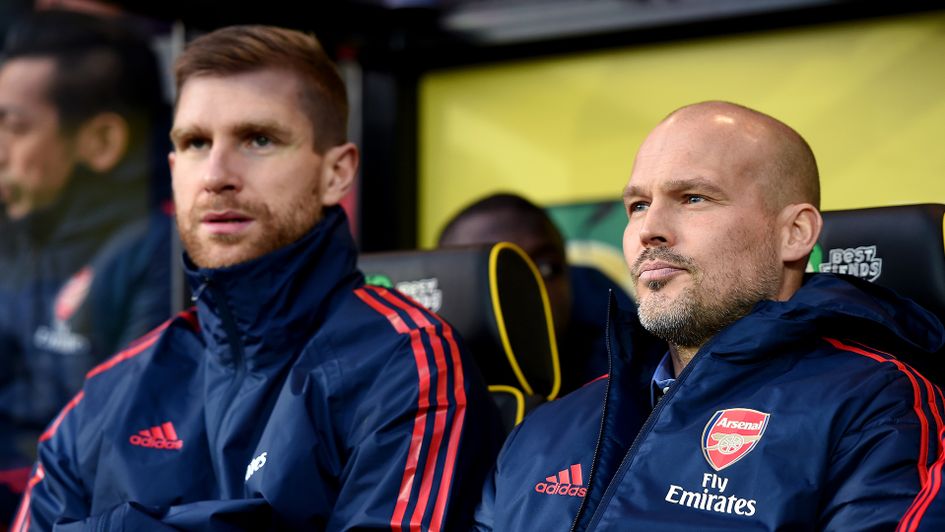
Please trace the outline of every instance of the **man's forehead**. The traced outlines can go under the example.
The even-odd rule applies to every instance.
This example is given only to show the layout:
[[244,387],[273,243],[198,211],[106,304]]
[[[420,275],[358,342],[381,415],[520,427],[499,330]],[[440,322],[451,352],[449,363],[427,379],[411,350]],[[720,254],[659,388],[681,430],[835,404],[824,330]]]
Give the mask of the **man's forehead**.
[[296,76],[282,69],[273,69],[269,68],[225,75],[203,74],[191,77],[181,86],[179,96],[175,107],[174,120],[175,126],[187,122],[211,122],[224,116],[239,116],[240,122],[270,122],[278,114],[296,114],[302,107],[300,84]]
[[534,214],[524,214],[513,209],[500,209],[467,215],[458,222],[453,233],[453,240],[459,242],[480,242],[485,243],[503,240],[518,243],[537,242],[536,247],[555,240],[551,228],[540,222]]
[[11,95],[26,96],[37,100],[45,98],[57,65],[53,58],[44,56],[30,56],[28,57],[16,57],[3,62],[0,66],[0,95]]
[[285,68],[273,67],[265,67],[230,73],[197,73],[188,77],[179,88],[179,99],[183,98],[196,87],[202,90],[224,90],[254,92],[271,92],[277,94],[292,94],[297,95],[301,93],[302,82],[297,74]]

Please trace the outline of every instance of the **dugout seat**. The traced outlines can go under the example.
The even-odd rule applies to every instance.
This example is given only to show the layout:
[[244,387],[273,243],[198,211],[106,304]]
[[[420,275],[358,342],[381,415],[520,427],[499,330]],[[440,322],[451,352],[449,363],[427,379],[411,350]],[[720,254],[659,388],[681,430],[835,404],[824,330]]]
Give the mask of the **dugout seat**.
[[[891,289],[923,306],[945,323],[945,204],[918,204],[912,205],[830,211],[823,212],[824,227],[817,246],[811,256],[810,269],[814,271],[850,274]],[[929,360],[908,360],[911,364],[939,385],[945,385],[945,352]]]
[[519,423],[527,412],[542,402],[556,398],[561,379],[556,342],[548,298],[540,273],[527,255],[515,245],[503,241],[499,244],[420,251],[364,254],[359,257],[359,268],[365,273],[368,284],[396,288],[446,319],[462,337],[477,364],[502,415],[507,431]]

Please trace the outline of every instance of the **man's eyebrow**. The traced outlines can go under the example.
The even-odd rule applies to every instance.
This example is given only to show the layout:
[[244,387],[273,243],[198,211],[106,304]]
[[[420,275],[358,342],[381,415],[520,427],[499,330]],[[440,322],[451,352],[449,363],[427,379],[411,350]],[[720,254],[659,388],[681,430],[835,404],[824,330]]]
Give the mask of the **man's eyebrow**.
[[[703,192],[715,196],[725,196],[724,190],[709,179],[698,177],[694,178],[680,179],[670,180],[660,184],[659,188],[666,192],[675,193],[686,191]],[[647,195],[642,187],[639,187],[633,184],[628,184],[625,188],[623,194],[624,199],[635,197],[643,197]]]
[[694,191],[699,192],[706,192],[713,195],[724,195],[725,193],[723,189],[715,183],[708,179],[701,177],[693,177],[695,178],[679,179],[670,180],[663,184],[662,188],[670,192]]
[[13,118],[22,117],[26,114],[21,111],[22,110],[14,106],[4,105],[0,105],[0,119],[4,119],[10,117],[15,117]]
[[[290,130],[276,121],[266,120],[259,121],[247,121],[236,123],[230,127],[230,134],[239,137],[262,134],[284,139],[290,136]],[[206,129],[199,126],[185,126],[172,129],[170,133],[170,137],[173,142],[178,143],[187,138],[196,137],[206,137],[211,135]]]
[[278,122],[270,120],[255,120],[236,123],[230,129],[235,136],[240,137],[257,134],[261,134],[268,135],[284,139],[290,136],[290,130]]
[[188,127],[173,128],[169,134],[171,141],[175,144],[181,143],[184,139],[207,135],[203,128],[191,126],[186,126]]
[[644,196],[643,190],[635,185],[629,183],[624,189],[622,196],[625,200],[632,197],[639,197]]

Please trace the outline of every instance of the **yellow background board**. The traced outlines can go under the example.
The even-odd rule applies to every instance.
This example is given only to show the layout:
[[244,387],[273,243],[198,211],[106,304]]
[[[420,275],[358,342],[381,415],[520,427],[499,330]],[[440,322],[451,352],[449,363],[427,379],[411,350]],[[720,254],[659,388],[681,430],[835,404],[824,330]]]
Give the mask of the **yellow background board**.
[[629,174],[634,153],[648,131],[671,110],[692,102],[714,99],[734,101],[773,115],[797,129],[811,144],[820,163],[824,210],[926,202],[945,203],[945,12],[938,12],[630,47],[604,51],[441,71],[427,74],[420,83],[419,238],[422,247],[431,247],[443,224],[456,210],[477,197],[500,190],[518,192],[543,205],[618,198]]

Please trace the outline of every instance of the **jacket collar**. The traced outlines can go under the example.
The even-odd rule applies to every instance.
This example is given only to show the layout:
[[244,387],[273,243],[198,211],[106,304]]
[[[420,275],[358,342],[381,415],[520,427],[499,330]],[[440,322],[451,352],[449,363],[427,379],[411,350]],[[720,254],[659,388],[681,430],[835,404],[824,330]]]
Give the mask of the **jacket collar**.
[[766,300],[757,304],[748,315],[725,328],[704,346],[703,351],[735,360],[749,360],[760,357],[774,356],[790,341],[808,341],[826,336],[837,337],[856,337],[863,341],[877,341],[881,344],[906,346],[914,352],[937,353],[945,344],[945,329],[936,317],[920,306],[888,289],[851,276],[818,273],[806,275],[802,287],[787,301],[782,302]]
[[[806,275],[802,287],[787,301],[767,300],[757,303],[750,313],[721,330],[703,346],[700,352],[736,360],[750,360],[774,356],[792,341],[807,341],[825,336],[862,336],[869,330],[868,336],[907,345],[918,352],[936,353],[945,346],[945,329],[936,317],[922,307],[888,289],[851,276],[817,273]],[[623,347],[612,352],[625,363],[632,357],[656,357],[655,365],[666,346],[653,338],[640,324],[635,311],[618,309],[611,316],[611,328],[618,333],[617,343]],[[638,344],[649,346],[643,350]]]
[[[938,319],[916,304],[886,289],[852,277],[827,274],[808,274],[801,288],[787,302],[764,301],[757,304],[750,313],[722,330],[703,346],[697,356],[719,356],[728,360],[751,361],[776,356],[795,343],[810,343],[826,335],[838,337],[853,336],[863,339],[865,335],[912,348],[921,353],[935,353],[941,350],[945,339],[945,331]],[[610,368],[602,414],[602,423],[591,473],[591,480],[575,524],[575,530],[584,530],[591,521],[610,481],[650,414],[649,384],[656,365],[667,348],[666,344],[646,331],[639,322],[635,310],[617,308],[616,299],[611,295],[608,329]]]
[[199,268],[184,254],[185,271],[193,293],[206,350],[223,364],[240,364],[243,360],[251,369],[292,356],[300,339],[309,336],[319,327],[330,307],[334,305],[333,295],[341,290],[352,289],[361,283],[362,276],[356,269],[356,250],[344,212],[339,206],[326,209],[324,218],[305,235],[294,243],[253,260],[225,268]]

